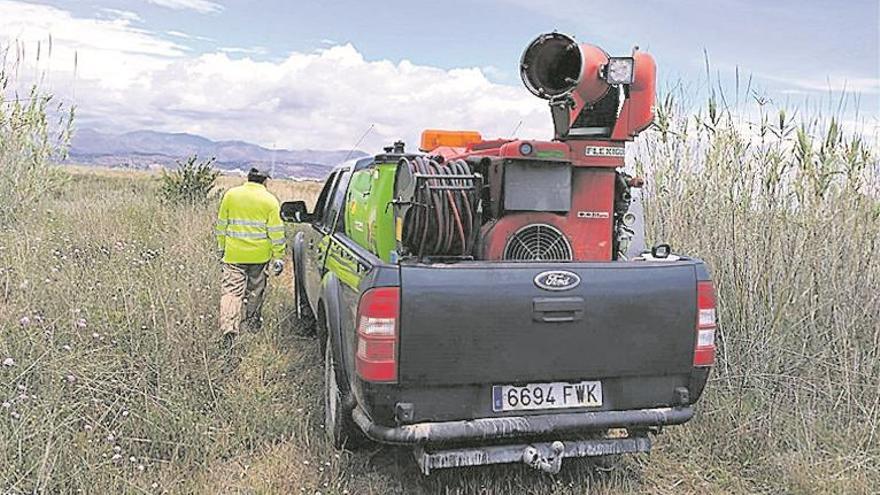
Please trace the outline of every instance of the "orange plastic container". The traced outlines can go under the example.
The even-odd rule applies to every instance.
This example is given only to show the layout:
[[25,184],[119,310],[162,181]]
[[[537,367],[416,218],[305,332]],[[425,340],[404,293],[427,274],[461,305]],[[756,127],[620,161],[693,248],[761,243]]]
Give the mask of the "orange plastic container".
[[460,131],[438,130],[431,129],[422,131],[420,150],[424,152],[430,151],[442,146],[458,148],[465,148],[471,145],[482,141],[482,137],[480,133],[475,131]]

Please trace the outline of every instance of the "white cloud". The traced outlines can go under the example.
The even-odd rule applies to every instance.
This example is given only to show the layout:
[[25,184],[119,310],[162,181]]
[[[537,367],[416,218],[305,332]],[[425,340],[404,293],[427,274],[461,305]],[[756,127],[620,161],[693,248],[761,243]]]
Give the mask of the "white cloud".
[[[102,87],[122,90],[138,84],[146,75],[165,68],[176,58],[182,57],[187,52],[187,47],[159,38],[147,30],[134,26],[131,18],[98,19],[77,18],[68,12],[54,7],[7,0],[0,0],[0,45],[16,44],[23,55],[20,63],[30,66],[37,71],[46,71],[52,79],[63,78],[64,74],[76,71],[79,78],[85,81],[96,81]],[[42,56],[38,62],[33,55],[38,45],[44,47],[49,56]]]
[[761,78],[790,85],[801,90],[817,92],[829,92],[838,93],[845,92],[859,94],[876,94],[880,93],[880,78],[872,77],[863,77],[841,74],[830,74],[824,79],[817,79],[798,77],[787,77],[760,73],[762,74],[755,74]]
[[266,48],[257,46],[258,47],[251,47],[247,48],[243,47],[221,47],[217,49],[220,52],[228,54],[253,55],[265,55],[269,52]]
[[216,13],[223,10],[223,6],[216,2],[208,0],[145,0],[149,3],[159,6],[177,10],[193,10],[202,13]]
[[349,148],[372,123],[374,128],[360,148],[374,151],[401,137],[415,149],[422,128],[477,129],[488,138],[503,137],[523,121],[517,136],[552,137],[552,128],[547,104],[530,95],[524,88],[492,83],[480,68],[442,69],[403,61],[367,60],[350,43],[306,53],[295,52],[280,60],[256,61],[236,49],[195,55],[185,46],[163,39],[160,35],[134,27],[129,21],[81,19],[57,8],[0,0],[0,45],[16,38],[32,45],[52,34],[57,55],[63,53],[62,62],[78,52],[78,75],[72,83],[72,67],[53,61],[50,88],[64,98],[76,98],[81,126],[94,126],[110,132],[144,128],[201,134],[214,139],[237,139],[292,148]]
[[115,9],[111,8],[101,8],[99,12],[109,18],[114,19],[119,19],[127,21],[136,22],[141,22],[144,20],[136,13],[131,11]]
[[215,41],[213,38],[196,35],[174,30],[169,30],[164,33],[170,36],[187,40],[192,40],[207,41],[211,42]]
[[366,141],[373,150],[400,137],[415,146],[420,131],[428,127],[478,129],[493,137],[509,132],[520,120],[525,121],[520,136],[534,130],[545,137],[549,134],[549,113],[542,103],[521,89],[490,83],[479,69],[446,70],[404,62],[368,61],[350,44],[310,53],[292,53],[286,59],[275,62],[256,61],[249,58],[235,58],[223,53],[206,54],[171,66],[153,77],[165,87],[162,98],[149,97],[168,120],[167,128],[188,130],[223,139],[239,138],[262,143],[277,143],[289,147],[341,148],[352,146],[359,135],[372,123],[376,127]]

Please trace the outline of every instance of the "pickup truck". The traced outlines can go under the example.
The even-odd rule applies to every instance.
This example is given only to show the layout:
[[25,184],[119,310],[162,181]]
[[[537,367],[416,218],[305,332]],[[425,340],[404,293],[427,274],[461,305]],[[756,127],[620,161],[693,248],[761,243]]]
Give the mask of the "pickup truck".
[[612,455],[650,450],[652,435],[664,427],[690,421],[714,360],[715,300],[707,265],[698,259],[667,254],[664,249],[613,261],[524,261],[390,256],[373,242],[355,241],[351,223],[358,221],[348,205],[360,172],[381,181],[380,167],[397,162],[403,155],[388,154],[348,161],[331,172],[311,212],[302,200],[283,203],[281,218],[296,225],[292,244],[294,296],[298,318],[314,329],[324,356],[324,414],[326,431],[337,449],[366,441],[412,447],[422,473],[448,467],[520,462],[551,473],[559,470],[563,458]]

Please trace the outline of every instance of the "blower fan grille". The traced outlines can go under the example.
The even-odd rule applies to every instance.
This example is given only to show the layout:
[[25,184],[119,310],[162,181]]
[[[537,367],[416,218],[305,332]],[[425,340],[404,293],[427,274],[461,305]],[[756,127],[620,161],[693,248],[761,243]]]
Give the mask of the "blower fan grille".
[[516,231],[508,240],[504,250],[503,259],[508,260],[533,261],[569,261],[573,259],[571,246],[567,238],[555,227],[545,224],[532,224],[523,227]]

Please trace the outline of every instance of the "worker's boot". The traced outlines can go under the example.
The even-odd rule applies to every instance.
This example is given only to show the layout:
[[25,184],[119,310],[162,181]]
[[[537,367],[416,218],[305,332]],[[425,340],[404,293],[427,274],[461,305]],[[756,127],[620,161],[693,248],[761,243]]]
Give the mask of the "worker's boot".
[[228,374],[234,372],[241,362],[241,358],[239,355],[239,351],[236,347],[235,342],[237,334],[232,332],[228,332],[223,335],[220,346],[221,346],[222,358],[224,362],[221,367],[222,374]]
[[221,339],[220,346],[221,351],[227,354],[231,352],[235,344],[236,334],[232,332],[224,333]]

